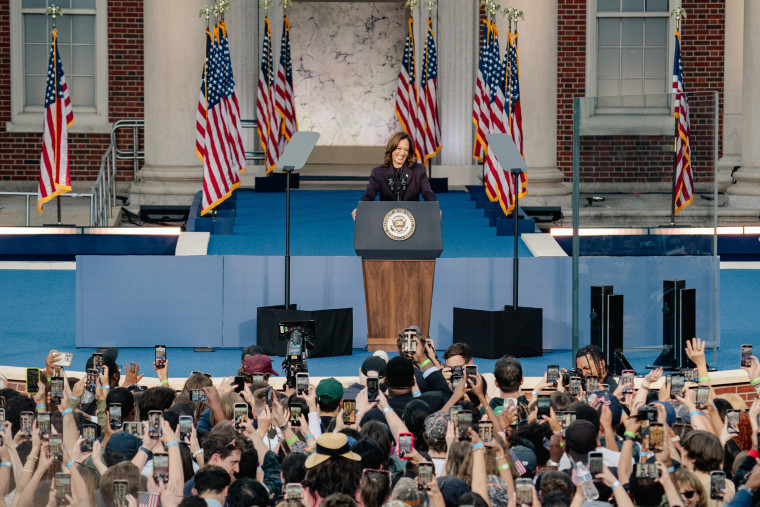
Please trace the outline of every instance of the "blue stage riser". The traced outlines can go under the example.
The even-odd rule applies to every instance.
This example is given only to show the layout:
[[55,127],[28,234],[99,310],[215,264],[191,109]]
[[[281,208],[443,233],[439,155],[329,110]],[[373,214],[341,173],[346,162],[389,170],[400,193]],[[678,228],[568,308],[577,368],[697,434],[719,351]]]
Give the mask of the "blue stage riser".
[[[284,259],[279,256],[120,257],[110,256],[82,256],[77,258],[77,308],[76,343],[78,347],[112,346],[129,347],[149,347],[159,343],[174,347],[239,347],[255,343],[256,307],[282,304],[284,300]],[[697,335],[713,342],[713,262],[709,257],[595,257],[580,259],[580,341],[583,345],[589,341],[589,289],[591,285],[613,284],[616,292],[625,295],[625,321],[624,336],[626,348],[661,345],[662,327],[662,280],[667,279],[685,279],[687,287],[697,290]],[[430,333],[440,350],[452,343],[453,306],[494,311],[512,303],[512,260],[504,258],[443,258],[437,260]],[[361,262],[357,257],[327,257],[310,256],[291,258],[291,301],[301,309],[353,308],[354,333],[353,347],[366,346],[367,328]],[[572,310],[572,264],[568,256],[520,259],[520,305],[544,308],[544,347],[555,349],[571,348]]]

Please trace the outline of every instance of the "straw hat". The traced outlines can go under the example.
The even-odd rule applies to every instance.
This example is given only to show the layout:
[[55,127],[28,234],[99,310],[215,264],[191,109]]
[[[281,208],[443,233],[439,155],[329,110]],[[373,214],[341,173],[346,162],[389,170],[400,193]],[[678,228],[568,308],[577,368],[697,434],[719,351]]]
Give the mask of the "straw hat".
[[319,436],[316,443],[316,452],[308,457],[305,463],[305,468],[311,468],[333,457],[342,457],[356,461],[361,461],[361,456],[352,452],[346,435],[342,433],[326,433]]

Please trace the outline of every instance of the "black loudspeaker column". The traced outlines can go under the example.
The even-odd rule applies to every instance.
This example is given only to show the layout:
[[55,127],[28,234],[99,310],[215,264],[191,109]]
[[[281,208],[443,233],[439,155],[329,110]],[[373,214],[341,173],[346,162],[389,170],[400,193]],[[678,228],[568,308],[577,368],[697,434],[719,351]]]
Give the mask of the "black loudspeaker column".
[[534,357],[542,355],[542,320],[543,312],[542,308],[519,307],[515,310],[512,306],[507,306],[501,311],[486,311],[453,307],[453,342],[464,342],[471,346],[473,356],[493,359],[497,359],[505,355],[510,355],[514,357]]
[[591,286],[590,343],[602,349],[607,367],[616,375],[620,375],[624,369],[632,369],[623,354],[624,297],[622,294],[613,294],[613,286],[609,285]]
[[[590,287],[590,343],[598,347],[602,350],[606,350],[607,344],[607,331],[608,327],[606,324],[608,312],[608,306],[607,296],[613,293],[613,285],[598,285]],[[607,359],[609,365],[609,359]]]
[[685,289],[685,280],[663,280],[663,351],[655,361],[653,366],[674,370],[679,370],[683,368],[695,368],[694,364],[686,355],[684,350],[686,341],[695,336],[695,299],[696,293],[695,289]]

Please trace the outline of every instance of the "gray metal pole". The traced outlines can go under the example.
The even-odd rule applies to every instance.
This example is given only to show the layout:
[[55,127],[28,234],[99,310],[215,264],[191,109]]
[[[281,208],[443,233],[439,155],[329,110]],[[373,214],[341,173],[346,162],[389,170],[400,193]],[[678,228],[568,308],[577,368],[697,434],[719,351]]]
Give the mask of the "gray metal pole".
[[718,154],[719,140],[719,98],[717,90],[713,95],[714,119],[714,142],[713,150],[714,154],[713,185],[713,220],[714,224],[713,245],[714,272],[713,287],[713,363],[717,363],[717,342],[719,335],[718,317],[719,307],[719,290],[718,292],[720,274],[719,265],[717,227],[718,229],[718,170],[719,158]]
[[573,361],[579,348],[579,206],[579,176],[580,154],[580,110],[582,98],[574,97],[573,120],[573,171],[572,178],[573,182],[572,221],[573,226],[572,249],[572,359]]

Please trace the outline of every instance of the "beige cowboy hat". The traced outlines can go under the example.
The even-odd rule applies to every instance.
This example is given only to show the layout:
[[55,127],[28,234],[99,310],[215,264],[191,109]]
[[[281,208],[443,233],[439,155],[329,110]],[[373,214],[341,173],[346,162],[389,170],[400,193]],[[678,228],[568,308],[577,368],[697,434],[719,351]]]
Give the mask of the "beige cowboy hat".
[[316,452],[308,457],[305,463],[305,468],[311,468],[333,457],[341,457],[357,461],[361,461],[361,456],[352,452],[346,435],[342,433],[326,433],[319,436],[316,443]]

